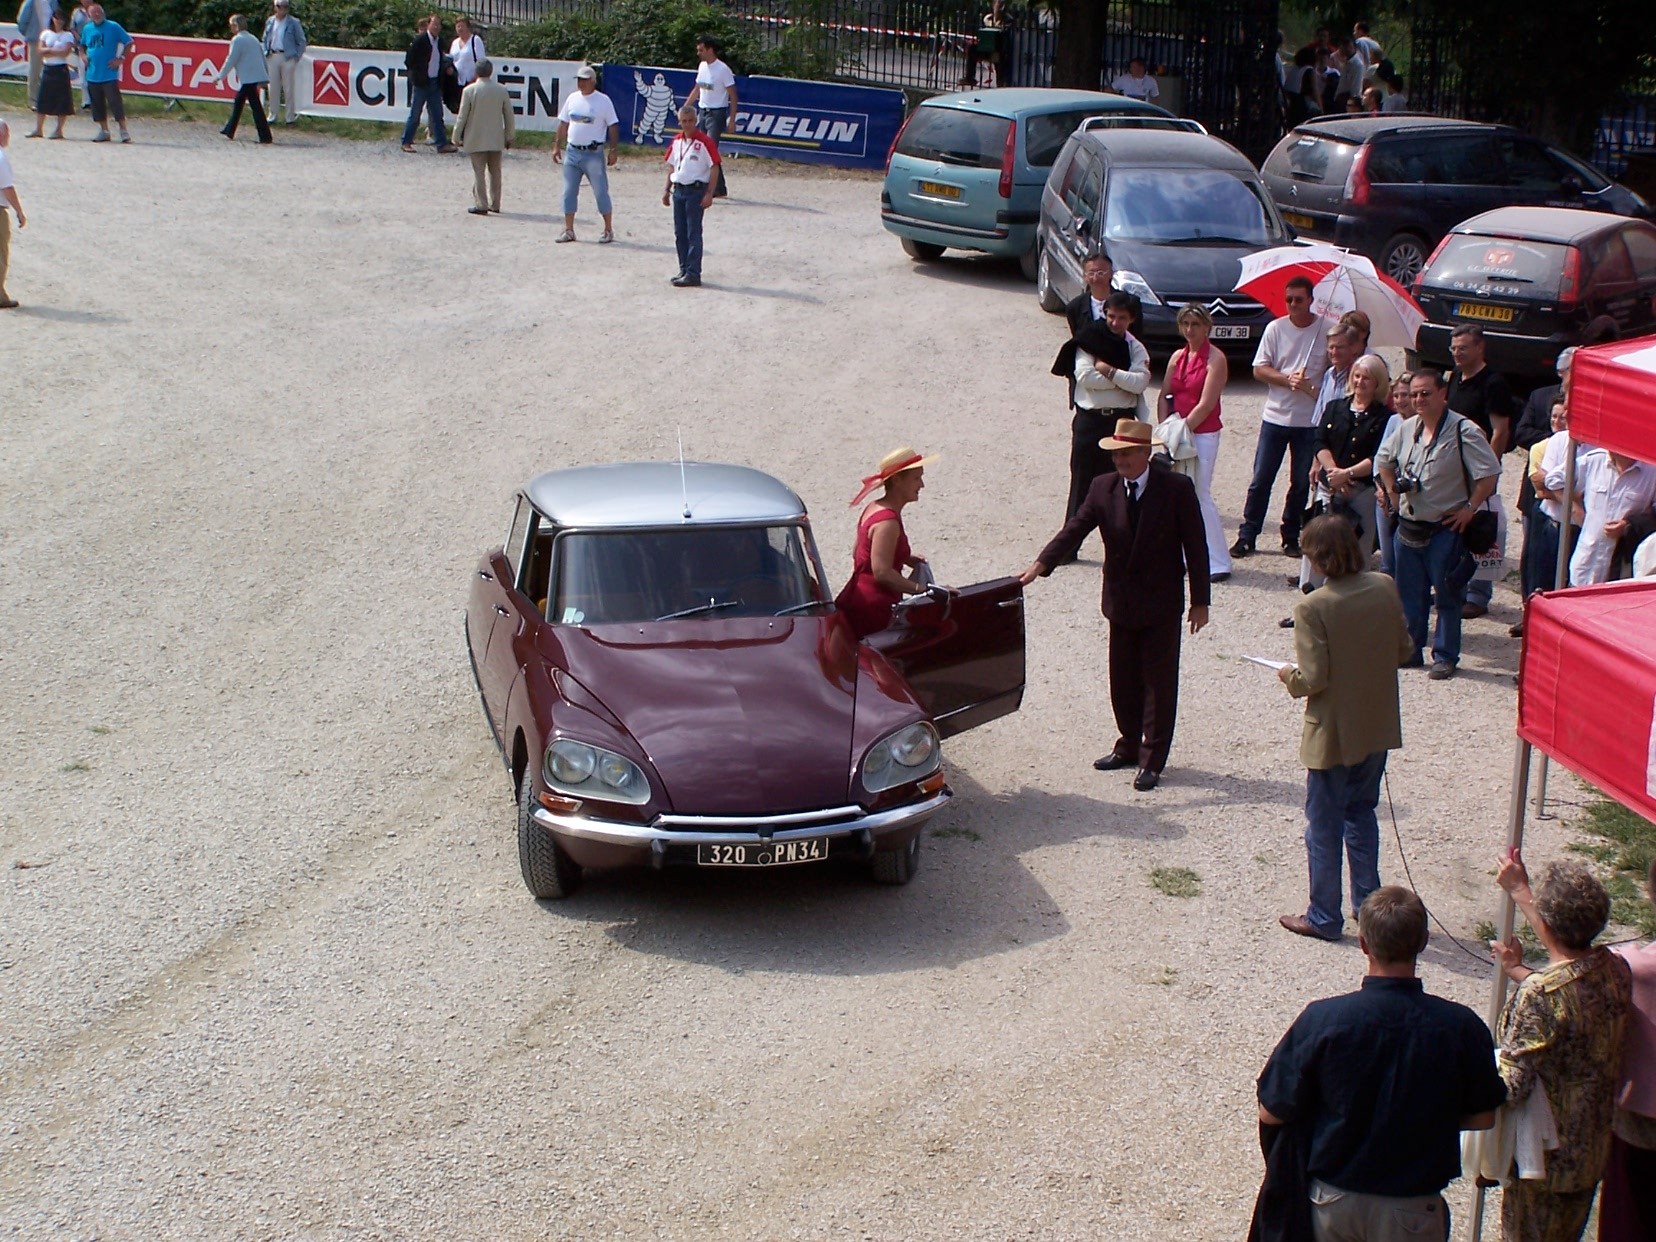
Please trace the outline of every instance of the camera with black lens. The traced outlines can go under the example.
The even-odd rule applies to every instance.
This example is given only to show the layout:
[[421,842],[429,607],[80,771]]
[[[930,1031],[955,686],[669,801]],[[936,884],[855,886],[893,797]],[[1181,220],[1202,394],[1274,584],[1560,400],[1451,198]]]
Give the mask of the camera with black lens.
[[1396,491],[1400,494],[1407,494],[1420,491],[1422,487],[1422,483],[1418,475],[1409,473],[1398,473],[1396,480]]

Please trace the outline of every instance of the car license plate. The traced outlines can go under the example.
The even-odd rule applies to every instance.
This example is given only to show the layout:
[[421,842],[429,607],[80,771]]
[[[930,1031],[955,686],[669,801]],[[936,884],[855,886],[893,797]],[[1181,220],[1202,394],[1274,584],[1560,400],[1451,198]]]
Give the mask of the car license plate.
[[1249,326],[1215,326],[1212,330],[1211,334],[1214,340],[1248,340],[1252,334]]
[[927,195],[957,200],[961,198],[962,192],[961,187],[923,180],[918,183],[920,192]]
[[816,837],[807,839],[753,844],[699,844],[697,848],[697,864],[703,866],[758,867],[784,865],[822,860],[828,858],[829,844],[827,837]]
[[1316,227],[1314,219],[1301,213],[1283,212],[1282,216],[1285,222],[1297,229],[1306,230],[1314,229]]
[[1479,303],[1460,302],[1455,305],[1454,313],[1456,317],[1499,323],[1511,323],[1516,315],[1513,308],[1488,305]]

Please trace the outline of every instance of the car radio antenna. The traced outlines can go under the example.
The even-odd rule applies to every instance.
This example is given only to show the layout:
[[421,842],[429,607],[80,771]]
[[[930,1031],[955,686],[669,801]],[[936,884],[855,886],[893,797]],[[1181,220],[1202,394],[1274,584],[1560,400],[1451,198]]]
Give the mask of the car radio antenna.
[[677,428],[678,458],[681,477],[681,490],[683,498],[683,519],[687,521],[691,520],[692,516],[688,493],[682,441],[682,428]]

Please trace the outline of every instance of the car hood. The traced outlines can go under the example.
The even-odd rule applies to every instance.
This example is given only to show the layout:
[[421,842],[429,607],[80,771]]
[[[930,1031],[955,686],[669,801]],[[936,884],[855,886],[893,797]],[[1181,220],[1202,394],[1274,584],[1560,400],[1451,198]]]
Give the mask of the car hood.
[[763,815],[847,805],[858,671],[857,647],[843,626],[832,617],[700,619],[559,630],[566,670],[606,707],[644,751],[661,782],[672,812],[694,815]]
[[1226,244],[1198,245],[1166,245],[1111,240],[1107,245],[1117,271],[1133,271],[1141,275],[1158,294],[1213,296],[1233,292],[1240,278],[1242,258],[1267,247]]

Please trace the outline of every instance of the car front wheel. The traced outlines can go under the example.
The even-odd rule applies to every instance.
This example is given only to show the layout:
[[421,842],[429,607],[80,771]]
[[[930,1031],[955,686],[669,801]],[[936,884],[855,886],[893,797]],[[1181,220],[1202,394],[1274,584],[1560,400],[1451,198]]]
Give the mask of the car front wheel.
[[909,238],[901,238],[902,249],[913,259],[922,262],[935,262],[941,258],[945,250],[944,246],[920,241]]
[[536,805],[533,776],[526,773],[523,778],[518,807],[518,836],[520,867],[525,885],[536,899],[561,899],[569,896],[579,887],[582,877],[582,868],[567,856],[550,831],[534,821],[533,814]]
[[903,848],[893,851],[876,853],[872,860],[872,873],[875,881],[882,884],[899,886],[908,884],[918,869],[921,834],[917,833]]
[[1065,302],[1053,287],[1051,276],[1051,257],[1045,244],[1038,241],[1036,247],[1036,279],[1038,302],[1043,309],[1051,313],[1061,313],[1065,307]]
[[1415,234],[1399,233],[1387,241],[1380,254],[1380,266],[1386,275],[1407,289],[1420,273],[1427,259],[1426,242]]

